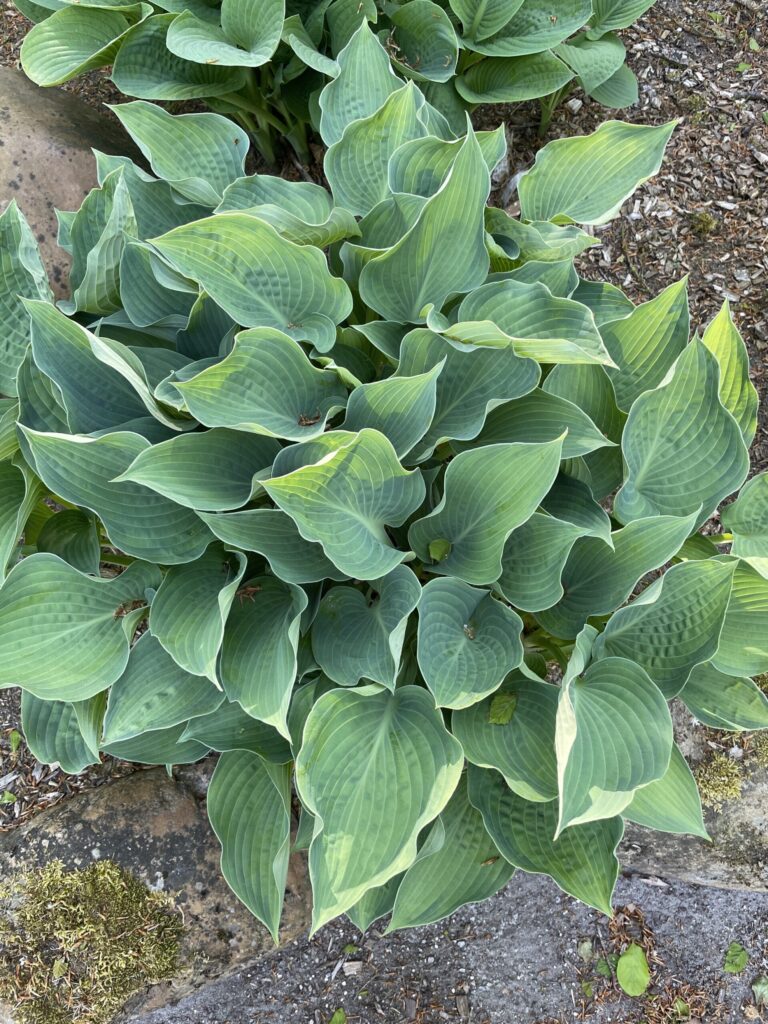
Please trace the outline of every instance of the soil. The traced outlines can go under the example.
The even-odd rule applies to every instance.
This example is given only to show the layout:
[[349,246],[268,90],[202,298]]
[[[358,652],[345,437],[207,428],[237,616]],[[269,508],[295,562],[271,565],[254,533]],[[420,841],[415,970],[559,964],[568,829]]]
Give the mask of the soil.
[[[756,1008],[750,985],[768,973],[768,897],[638,879],[620,880],[616,902],[629,908],[617,925],[560,894],[550,880],[521,874],[496,898],[431,927],[385,937],[374,929],[363,938],[348,922],[332,923],[312,940],[298,940],[255,968],[216,983],[176,1006],[137,1018],[132,1024],[325,1024],[340,1010],[333,1023],[470,1021],[474,1024],[551,1024],[584,1020],[605,1024],[669,1024],[681,1020],[725,1022],[768,1020],[768,1010]],[[640,103],[616,116],[642,124],[680,119],[660,174],[641,187],[616,220],[596,231],[602,242],[582,261],[582,273],[618,284],[637,302],[644,301],[687,272],[693,329],[700,331],[727,298],[750,351],[752,377],[761,395],[768,394],[768,20],[763,0],[714,0],[705,6],[677,0],[659,0],[637,25],[623,33],[630,64],[640,79]],[[133,768],[113,759],[74,778],[38,765],[23,743],[11,756],[12,734],[18,723],[18,700],[10,691],[0,691],[0,777],[17,772],[10,787],[19,800],[0,805],[0,827],[11,827],[40,808],[86,786],[100,785]],[[608,115],[576,90],[555,115],[543,138],[537,135],[538,115],[533,105],[479,109],[475,120],[484,128],[507,122],[511,157],[505,178],[497,179],[496,199],[515,209],[512,183],[547,139],[591,131]],[[596,973],[597,960],[621,951],[630,937],[645,944],[654,972],[652,999],[622,999],[615,983]],[[8,0],[0,0],[0,64],[14,67],[28,23]],[[122,99],[103,70],[70,82],[65,88],[96,107]],[[768,402],[764,402],[752,454],[754,472],[768,468]],[[740,975],[723,973],[724,954],[732,941],[741,942],[751,957]],[[309,174],[289,159],[285,169],[290,177]]]

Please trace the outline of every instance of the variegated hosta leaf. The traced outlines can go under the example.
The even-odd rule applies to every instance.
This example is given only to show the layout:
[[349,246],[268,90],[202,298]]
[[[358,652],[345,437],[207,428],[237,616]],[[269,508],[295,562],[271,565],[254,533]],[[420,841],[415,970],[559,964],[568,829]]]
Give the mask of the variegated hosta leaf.
[[[296,766],[296,781],[303,804],[317,817],[309,857],[313,894],[313,930],[353,906],[368,889],[381,885],[411,865],[416,857],[418,832],[443,810],[459,782],[462,762],[461,746],[446,730],[429,694],[418,686],[404,686],[391,693],[369,686],[350,690],[335,690],[320,698],[309,713]],[[388,821],[387,831],[367,827],[367,821]]]
[[111,542],[121,550],[137,557],[166,564],[189,562],[199,557],[211,541],[211,533],[195,513],[140,484],[115,481],[150,444],[143,437],[131,432],[111,433],[97,439],[86,436],[39,432],[23,427],[23,433],[39,476],[53,492],[68,502],[90,509],[101,519]]
[[188,673],[165,651],[155,636],[145,632],[132,647],[125,670],[110,688],[103,728],[103,743],[107,745],[137,736],[152,730],[167,729],[186,722],[191,718],[212,713],[223,701],[223,695],[208,679]]
[[482,816],[469,801],[466,778],[462,777],[450,800],[438,819],[442,827],[440,845],[433,851],[419,856],[416,861],[406,872],[398,887],[388,931],[432,923],[451,914],[465,904],[486,899],[507,883],[514,873],[514,868],[502,857],[485,828]]
[[623,658],[607,657],[590,666],[583,675],[564,679],[558,706],[555,742],[558,768],[559,804],[558,835],[570,826],[612,817],[622,812],[637,789],[661,778],[668,770],[673,740],[671,716],[664,696],[641,667]]
[[733,320],[728,301],[726,299],[722,308],[705,330],[702,338],[703,344],[715,355],[720,367],[720,378],[719,393],[722,404],[733,415],[740,427],[747,447],[751,445],[755,435],[757,424],[757,413],[759,402],[757,391],[749,378],[749,362],[745,344]]
[[414,522],[409,531],[409,541],[417,555],[430,565],[431,571],[444,575],[456,576],[468,583],[485,584],[494,582],[501,574],[501,559],[505,542],[513,530],[528,520],[552,484],[559,466],[562,438],[540,444],[497,444],[461,453],[453,459],[446,470],[443,497],[434,512]]
[[290,747],[286,740],[273,728],[247,714],[238,703],[220,699],[220,704],[209,713],[196,716],[190,720],[182,736],[182,740],[198,740],[215,751],[241,750],[250,751],[275,764],[286,764],[293,759]]
[[145,156],[156,175],[166,180],[180,193],[194,202],[209,206],[218,204],[226,187],[243,174],[244,162],[248,147],[248,135],[227,119],[213,113],[171,115],[155,104],[135,101],[111,108]]
[[609,614],[626,600],[639,580],[648,573],[662,566],[677,553],[694,526],[694,516],[683,518],[657,516],[635,521],[610,535],[611,546],[602,539],[586,536],[576,541],[562,573],[562,587],[566,592],[556,604],[537,613],[537,619],[544,628],[556,636],[574,637],[589,617]]
[[308,603],[307,594],[300,588],[267,575],[246,580],[229,612],[223,639],[220,664],[220,678],[228,699],[239,703],[248,714],[273,727],[288,739],[287,715],[296,674],[300,618]]
[[656,0],[592,0],[592,13],[587,34],[593,38],[598,38],[605,33],[619,29],[626,28],[643,15],[653,4]]
[[429,0],[407,0],[407,2],[393,9],[390,15],[391,28],[388,43],[394,64],[400,70],[417,81],[446,82],[453,78],[458,60],[458,41],[451,21],[441,6]]
[[614,75],[623,64],[626,52],[624,45],[618,37],[612,34],[607,34],[596,40],[591,39],[584,33],[557,47],[555,52],[578,76],[583,89],[589,95]]
[[596,327],[591,311],[581,304],[571,300],[553,297],[544,285],[505,280],[487,284],[471,293],[458,308],[458,323],[430,326],[456,341],[497,348],[511,347],[518,356],[526,357],[545,363],[594,363],[611,364],[611,358],[604,346]]
[[[591,489],[591,485],[567,473],[561,471],[551,489],[542,502],[542,509],[550,515],[583,528],[585,536],[597,537],[612,547],[611,528],[611,521],[608,515],[595,499]],[[570,463],[571,467],[579,463]]]
[[590,135],[577,138],[556,140],[538,152],[534,167],[520,180],[519,191],[522,216],[528,220],[548,220],[556,218],[561,222],[574,221],[578,223],[601,224],[613,218],[623,203],[639,185],[658,172],[666,145],[676,124],[672,122],[656,127],[608,121]]
[[[768,671],[768,578],[745,560],[736,562],[732,589],[718,648],[712,659],[714,667],[730,675],[757,675]],[[733,569],[733,562],[727,563]]]
[[485,826],[503,857],[512,864],[528,872],[549,875],[563,891],[607,914],[612,914],[611,899],[619,868],[615,852],[623,833],[623,822],[619,816],[568,827],[554,840],[558,817],[557,801],[530,802],[509,789],[499,773],[470,766],[468,775],[470,801],[482,814]]
[[103,691],[122,674],[128,659],[129,641],[123,619],[133,622],[128,612],[147,603],[147,591],[160,585],[160,573],[156,566],[134,561],[120,576],[109,579],[88,577],[53,554],[39,553],[26,558],[12,570],[0,589],[0,687],[18,686],[43,700],[81,701]]
[[558,91],[574,77],[574,73],[563,60],[547,49],[540,52],[522,56],[490,57],[470,66],[467,71],[456,80],[457,91],[464,100],[471,104],[490,103],[515,103],[538,98]]
[[705,725],[715,729],[733,731],[763,729],[768,728],[768,696],[749,678],[725,675],[709,662],[694,668],[679,697],[696,718]]
[[640,394],[656,387],[662,382],[678,356],[688,344],[689,320],[687,289],[687,278],[682,278],[678,283],[671,285],[650,301],[638,306],[627,316],[604,325],[601,329],[601,336],[617,367],[608,369],[619,407],[627,412]]
[[0,582],[4,579],[9,565],[13,561],[28,518],[44,493],[42,486],[35,475],[20,457],[13,460],[0,462]]
[[226,358],[188,380],[175,385],[191,414],[208,427],[224,427],[298,441],[321,434],[331,413],[346,406],[347,393],[337,374],[331,370],[320,370],[311,363],[298,343],[281,331],[266,326],[241,332],[236,337],[233,350]]
[[723,510],[722,518],[723,526],[733,534],[731,553],[738,556],[764,558],[768,557],[768,473],[761,473],[749,480],[742,488],[737,499]]
[[423,589],[419,603],[418,660],[422,675],[438,707],[463,708],[472,705],[497,689],[507,674],[521,663],[523,656],[521,637],[523,622],[515,612],[493,597],[490,591],[474,588],[458,579],[444,578],[430,581]]
[[335,327],[352,309],[352,296],[343,281],[330,275],[323,253],[311,246],[300,246],[285,239],[268,223],[244,213],[230,212],[179,227],[152,242],[181,274],[195,280],[234,319],[245,326],[277,329],[299,341],[312,341],[320,351],[327,351],[335,341]]
[[0,215],[0,312],[3,324],[2,340],[0,340],[0,392],[8,396],[16,395],[16,377],[29,341],[28,316],[22,299],[41,299],[49,302],[52,296],[47,277],[38,252],[37,245],[28,223],[16,204],[12,199],[8,206]]
[[89,575],[98,575],[101,556],[98,525],[94,516],[79,509],[64,509],[57,514],[50,517],[45,523],[37,536],[36,543],[37,551],[55,554],[80,571]]
[[384,526],[401,526],[422,502],[424,495],[424,483],[418,470],[406,471],[400,464],[390,441],[376,430],[364,429],[324,455],[318,461],[263,481],[262,485],[269,495],[294,521],[304,539],[321,544],[326,555],[341,572],[358,579],[371,580],[384,576],[404,559],[406,553],[393,548]]
[[354,686],[362,679],[379,683],[394,691],[409,616],[419,602],[421,587],[416,577],[408,567],[400,564],[384,577],[371,581],[367,594],[352,587],[339,586],[331,588],[322,599],[312,629],[312,650],[319,666],[328,677],[343,686]]
[[439,377],[445,365],[443,359],[424,373],[390,377],[356,387],[350,395],[343,430],[358,431],[366,427],[378,430],[390,439],[399,458],[404,458],[415,447],[422,449],[425,434],[434,423]]
[[289,766],[271,764],[250,751],[236,750],[223,753],[218,762],[208,790],[207,805],[209,820],[222,846],[221,868],[225,878],[237,896],[268,929],[277,944],[290,852],[291,796],[290,771]]
[[98,754],[93,752],[86,742],[79,727],[77,714],[73,705],[64,701],[41,699],[23,690],[21,701],[21,724],[27,746],[35,758],[43,764],[59,763],[64,772],[78,774],[90,765],[99,763]]
[[265,64],[272,56],[280,41],[285,17],[285,0],[222,0],[220,11],[220,24],[207,17],[200,17],[190,10],[185,10],[170,26],[167,37],[167,48],[179,57],[196,63],[254,67]]
[[493,35],[501,30],[523,4],[523,0],[456,0],[450,0],[450,7],[462,21],[464,41],[481,40]]
[[678,746],[673,743],[669,767],[661,778],[637,790],[632,799],[622,813],[627,820],[660,831],[675,833],[685,833],[709,839],[702,817],[701,801],[695,780]]
[[701,560],[675,564],[668,572],[629,605],[616,611],[596,643],[596,655],[603,657],[617,656],[630,659],[643,667],[668,699],[676,695],[685,684],[693,668],[711,659],[717,653],[731,594],[736,563]]
[[511,56],[538,53],[558,44],[585,25],[591,14],[591,0],[558,0],[556,16],[552,12],[552,5],[543,0],[525,0],[510,19],[494,34],[482,40],[465,41],[470,48],[481,53],[499,56]]
[[149,618],[150,630],[178,665],[194,675],[205,676],[218,687],[217,659],[224,634],[225,624],[247,566],[246,556],[239,552],[229,553],[221,543],[213,542],[198,560],[170,567],[153,600]]
[[[392,154],[388,163],[388,186],[391,193],[406,193],[426,197],[434,195],[441,187],[450,171],[463,140],[443,140],[432,135],[401,144]],[[506,152],[506,141],[503,125],[494,131],[480,131],[475,134],[489,172],[493,171]]]
[[[468,292],[482,283],[488,271],[488,256],[484,241],[482,214],[490,189],[490,176],[476,137],[470,129],[457,155],[453,166],[441,189],[425,203],[415,224],[400,240],[383,254],[367,262],[360,276],[359,289],[362,300],[386,319],[419,322],[424,318],[423,308],[430,303],[439,309],[452,292]],[[434,259],[434,252],[441,252],[441,260]]]
[[155,764],[176,765],[193,763],[206,756],[209,751],[205,745],[194,740],[182,740],[186,725],[182,723],[171,728],[154,730],[123,740],[101,746],[102,751],[114,757],[149,765]]
[[535,512],[528,521],[516,529],[507,540],[502,556],[502,572],[497,585],[506,599],[516,607],[523,610],[533,612],[552,607],[563,597],[563,587],[561,581],[563,569],[576,540],[586,533],[586,527]]
[[495,769],[502,774],[508,787],[526,801],[550,801],[556,799],[558,791],[555,751],[555,726],[559,690],[557,686],[527,678],[519,672],[514,672],[506,679],[497,693],[467,708],[452,712],[451,730],[461,744],[468,761],[481,767]]
[[688,515],[699,507],[698,524],[705,522],[721,500],[740,486],[747,475],[749,458],[739,425],[718,399],[719,369],[715,358],[701,341],[694,339],[678,358],[666,382],[640,396],[631,409],[622,439],[622,449],[627,466],[625,481],[614,502],[615,517],[624,522],[651,515]]

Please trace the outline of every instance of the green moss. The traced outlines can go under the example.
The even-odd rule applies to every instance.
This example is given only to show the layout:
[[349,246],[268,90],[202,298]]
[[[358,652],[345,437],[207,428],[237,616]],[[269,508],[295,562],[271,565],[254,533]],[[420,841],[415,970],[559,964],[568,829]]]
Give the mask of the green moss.
[[113,862],[101,861],[81,870],[68,871],[58,860],[38,870],[12,878],[0,885],[0,999],[15,1006],[19,1024],[107,1024],[129,996],[150,983],[171,977],[176,973],[183,922],[170,896],[153,892]]
[[705,210],[693,212],[689,216],[690,223],[694,234],[701,238],[706,238],[714,232],[718,225],[717,219]]
[[724,754],[717,753],[712,758],[698,766],[694,772],[701,796],[703,805],[719,810],[725,801],[736,799],[741,795],[743,770],[739,764]]
[[754,734],[751,738],[750,745],[750,752],[760,766],[768,769],[768,729]]

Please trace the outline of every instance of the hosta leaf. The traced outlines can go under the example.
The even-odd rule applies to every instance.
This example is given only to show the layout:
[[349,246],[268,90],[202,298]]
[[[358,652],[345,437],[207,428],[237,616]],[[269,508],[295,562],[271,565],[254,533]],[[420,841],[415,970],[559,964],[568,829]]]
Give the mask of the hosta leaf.
[[[393,907],[399,885],[404,875],[399,873],[383,885],[369,890],[352,907],[347,910],[346,915],[361,932],[365,932],[375,921],[391,912]],[[430,831],[428,839],[432,838],[433,831],[440,831],[442,827],[437,825],[438,818]]]
[[248,135],[228,119],[213,113],[170,114],[155,104],[139,100],[110,107],[146,158],[155,174],[168,182],[179,192],[194,202],[210,206],[218,204],[226,187],[243,174],[245,157],[248,149]]
[[57,555],[75,568],[89,575],[98,575],[101,555],[98,528],[95,518],[79,509],[65,509],[49,518],[38,535],[36,544],[38,551],[51,553]]
[[450,5],[455,14],[460,18],[463,25],[465,42],[477,39],[481,40],[493,35],[504,27],[522,5],[524,0],[467,0],[450,0]]
[[[420,138],[427,132],[419,116],[419,108],[423,100],[415,86],[410,83],[389,96],[378,110],[368,117],[353,122],[347,126],[341,139],[328,148],[324,163],[324,170],[336,202],[358,216],[363,216],[389,195],[388,183],[388,165],[390,157],[403,142]],[[429,0],[411,0],[412,4]]]
[[622,813],[625,819],[655,830],[680,834],[686,833],[708,839],[702,816],[701,800],[695,780],[678,746],[673,744],[668,770],[661,778],[637,790],[632,800]]
[[328,579],[340,580],[346,578],[324,554],[321,545],[304,539],[293,520],[279,509],[254,509],[225,515],[199,513],[200,517],[208,526],[213,534],[226,544],[231,544],[244,550],[257,552],[266,558],[276,576],[288,583],[302,584]]
[[[482,214],[490,189],[490,176],[476,137],[470,130],[456,157],[453,167],[440,190],[425,203],[415,224],[400,240],[383,254],[367,262],[360,276],[359,289],[362,300],[387,320],[418,322],[423,319],[422,310],[430,303],[439,309],[451,293],[469,291],[482,283],[488,271],[488,255],[485,246]],[[438,250],[444,256],[437,262],[432,256]]]
[[197,287],[167,267],[148,245],[133,241],[124,246],[119,266],[120,288],[120,300],[127,316],[138,327],[180,322],[185,326],[194,303],[198,297]]
[[293,15],[285,19],[282,28],[282,38],[305,65],[330,77],[334,78],[340,73],[340,68],[337,62],[318,51],[314,41],[302,23],[301,18],[297,15]]
[[591,89],[589,96],[605,107],[615,109],[631,106],[637,103],[639,98],[639,84],[636,74],[624,63],[605,81]]
[[425,459],[440,442],[450,439],[468,439],[476,436],[482,427],[489,409],[502,402],[520,397],[533,389],[538,381],[540,373],[538,365],[532,360],[518,357],[510,347],[500,350],[456,347],[429,330],[418,328],[404,336],[400,349],[398,377],[426,375],[427,371],[443,363],[436,382],[436,397],[434,414],[426,433],[412,451],[415,456]]
[[104,726],[103,744],[109,744],[140,735],[147,731],[171,728],[196,716],[209,714],[222,703],[223,696],[208,679],[188,673],[166,652],[155,637],[145,632],[131,650],[125,671],[110,688]]
[[558,0],[556,16],[552,12],[552,5],[544,0],[524,0],[512,18],[495,34],[481,41],[465,42],[469,47],[482,53],[500,56],[510,56],[539,53],[559,43],[582,27],[588,20],[592,10],[590,0]]
[[372,581],[367,595],[352,587],[333,587],[323,596],[312,629],[312,651],[319,666],[328,677],[343,686],[354,686],[362,679],[380,683],[392,691],[395,687],[408,618],[419,602],[421,587],[414,573],[406,566],[398,565],[384,578]]
[[166,729],[154,730],[120,741],[102,746],[102,750],[111,756],[125,760],[152,765],[162,764],[173,765],[193,763],[201,759],[208,753],[208,748],[199,742],[191,740],[181,740],[185,727],[183,723]]
[[43,495],[43,489],[37,478],[20,457],[18,460],[0,462],[0,582],[4,579],[9,563],[13,560],[28,517]]
[[681,690],[694,667],[713,658],[718,649],[719,641],[731,592],[735,563],[701,560],[685,562],[672,566],[663,577],[630,604],[614,614],[596,645],[596,655],[602,657],[616,656],[628,658],[642,666],[669,700]]
[[574,72],[561,60],[548,50],[523,56],[491,57],[474,64],[456,80],[456,88],[460,96],[470,104],[520,102],[546,96],[560,89],[574,77]]
[[524,799],[507,787],[499,773],[470,766],[468,774],[470,801],[482,814],[485,826],[502,855],[512,864],[529,872],[549,875],[563,891],[607,914],[612,914],[611,899],[619,868],[615,852],[623,833],[623,823],[620,817],[571,826],[554,839],[558,814],[557,801],[533,802]]
[[12,398],[0,398],[0,461],[4,461],[13,457],[19,449],[16,424],[19,417],[19,402]]
[[390,15],[391,29],[388,40],[396,67],[417,81],[446,82],[454,77],[458,56],[458,41],[452,24],[443,8],[429,0],[407,0],[407,2],[394,8]]
[[273,728],[247,714],[239,704],[224,700],[210,713],[194,717],[189,721],[182,738],[197,740],[216,751],[241,750],[251,751],[273,764],[286,764],[293,759],[290,747],[284,738]]
[[[387,173],[389,190],[394,193],[408,193],[429,198],[440,189],[454,162],[458,151],[463,144],[463,139],[444,140],[431,135],[404,143],[394,152],[389,161]],[[475,134],[489,172],[493,170],[506,153],[506,139],[502,127],[493,131],[480,131]]]
[[612,817],[628,806],[636,789],[662,778],[668,769],[673,741],[671,716],[664,696],[641,667],[623,658],[607,657],[589,667],[583,676],[564,681],[558,706],[555,743],[557,753],[560,814],[558,824],[558,835],[569,826]]
[[466,779],[462,778],[439,819],[444,829],[443,842],[435,852],[420,857],[406,872],[398,888],[388,932],[399,929],[432,923],[446,917],[465,904],[486,899],[507,883],[514,873],[514,867],[503,859],[485,828],[482,816],[468,800]]
[[489,591],[474,588],[459,580],[446,578],[432,580],[423,589],[419,604],[418,661],[424,679],[439,707],[462,708],[475,703],[497,689],[507,674],[521,664],[523,653],[521,638],[522,622],[515,612],[493,597]]
[[505,280],[490,283],[476,290],[463,301],[458,310],[458,323],[445,327],[445,335],[458,341],[499,348],[512,347],[516,354],[545,363],[599,363],[610,364],[611,360],[597,330],[591,310],[572,300],[553,297],[543,284]]
[[[314,897],[313,930],[352,906],[368,889],[382,884],[411,865],[417,855],[417,833],[443,810],[459,781],[463,757],[458,742],[447,732],[428,692],[418,686],[404,686],[391,693],[369,686],[351,690],[334,690],[320,698],[311,710],[304,729],[304,741],[296,763],[296,781],[303,804],[317,817],[309,858]],[[392,824],[385,830],[368,828],[367,822],[384,819]]]
[[739,424],[746,446],[750,446],[754,438],[757,426],[757,414],[759,402],[757,391],[749,378],[749,361],[746,346],[732,318],[728,301],[726,299],[721,309],[705,330],[702,339],[705,346],[715,355],[720,367],[719,395],[722,403]]
[[99,763],[99,759],[87,745],[80,730],[76,713],[72,704],[55,700],[42,700],[27,692],[22,692],[21,705],[21,725],[27,746],[34,757],[43,764],[58,763],[65,773],[77,775],[89,765]]
[[148,18],[133,27],[123,36],[119,50],[114,60],[112,81],[123,94],[149,100],[171,101],[222,96],[243,88],[247,79],[247,69],[243,67],[229,67],[212,64],[199,64],[179,58],[169,50],[166,44],[167,34],[175,19],[176,14],[159,14]]
[[281,331],[266,327],[239,332],[232,351],[224,360],[204,370],[190,380],[175,385],[193,416],[209,427],[225,427],[298,441],[323,433],[329,415],[346,404],[347,392],[334,371],[315,368],[297,342]]
[[86,700],[74,702],[73,706],[76,716],[79,730],[88,749],[94,757],[98,759],[102,726],[107,703],[108,691],[103,691]]
[[513,530],[528,520],[553,482],[559,465],[562,438],[542,444],[498,444],[461,453],[450,462],[446,471],[443,497],[435,511],[415,522],[409,530],[409,540],[415,552],[427,563],[432,562],[431,571],[444,575],[457,576],[469,583],[482,584],[494,582],[501,574],[501,558],[505,542]]
[[186,329],[178,332],[176,339],[177,350],[192,359],[217,358],[221,350],[228,350],[227,340],[235,334],[236,324],[203,290],[191,309]]
[[516,529],[507,540],[502,555],[502,572],[497,584],[505,598],[517,608],[531,612],[536,612],[556,604],[563,596],[561,577],[567,559],[576,540],[586,533],[585,527],[535,512],[528,521]]
[[32,352],[36,366],[56,385],[66,410],[70,428],[75,434],[107,429],[144,415],[145,408],[134,388],[116,372],[98,359],[94,352],[91,342],[100,342],[90,332],[47,302],[36,301],[26,304],[31,323]]
[[208,431],[183,434],[142,450],[120,478],[142,484],[182,505],[196,509],[223,511],[241,507],[248,502],[257,487],[255,479],[261,471],[269,469],[280,447],[275,440],[224,428],[216,428]]
[[719,365],[704,344],[694,339],[678,358],[670,376],[664,384],[638,398],[631,410],[622,439],[622,449],[627,468],[625,481],[615,500],[614,513],[622,523],[652,514],[687,515],[699,507],[698,524],[705,522],[721,500],[740,486],[746,477],[749,459],[738,424],[720,402],[718,396]]
[[597,537],[612,547],[613,543],[611,535],[611,521],[607,513],[595,500],[589,485],[573,476],[561,472],[556,479],[554,485],[542,501],[542,507],[549,515],[582,528],[586,536]]
[[[183,274],[194,279],[237,322],[247,327],[277,328],[298,341],[312,341],[320,351],[327,351],[336,340],[335,325],[343,320],[351,310],[352,296],[343,281],[330,275],[323,253],[313,247],[297,245],[280,236],[271,225],[245,213],[230,212],[177,228],[153,242],[163,255]],[[243,261],[243,251],[251,255]]]
[[70,4],[55,12],[30,30],[23,42],[20,56],[25,73],[38,85],[45,86],[59,85],[80,74],[112,63],[122,39],[135,22],[151,13],[151,6],[138,3],[118,9],[86,9]]
[[29,556],[13,569],[0,589],[0,686],[21,686],[42,700],[84,700],[105,689],[122,674],[128,659],[128,641],[121,617],[135,603],[146,604],[145,591],[159,584],[159,570],[145,563],[135,562],[118,576],[108,580],[86,576],[54,555],[42,553]]
[[337,77],[326,85],[319,97],[321,113],[319,130],[325,144],[329,146],[341,139],[347,126],[357,120],[368,117],[381,107],[389,95],[402,87],[402,82],[392,71],[389,56],[365,21],[360,22],[358,13],[355,23],[359,26],[336,58],[340,71]]
[[[557,771],[554,742],[556,714],[559,690],[556,686],[526,678],[518,671],[507,678],[497,694],[467,708],[452,713],[451,730],[462,745],[467,760],[481,767],[498,769],[512,790],[527,801],[548,801],[557,798]],[[494,703],[504,698],[505,721],[494,721]]]
[[358,431],[366,427],[377,429],[391,441],[399,458],[406,456],[415,446],[422,448],[423,439],[435,416],[437,388],[440,374],[444,366],[442,361],[422,373],[392,377],[356,387],[350,395],[345,419],[341,429]]
[[222,0],[220,11],[221,24],[197,16],[193,11],[185,10],[171,25],[168,31],[166,44],[169,50],[180,58],[202,64],[214,63],[219,65],[257,67],[269,61],[280,42],[285,14],[285,0]]
[[555,52],[578,76],[584,91],[589,95],[598,87],[604,83],[623,65],[626,52],[624,45],[615,34],[607,34],[596,40],[592,40],[584,33],[567,42],[558,46]]
[[592,310],[598,327],[613,320],[621,319],[629,315],[635,307],[629,298],[617,287],[607,282],[589,280],[580,278],[578,285],[571,297],[587,306]]
[[237,896],[268,929],[277,944],[290,852],[290,830],[291,788],[289,767],[269,764],[256,754],[239,750],[224,753],[219,760],[208,788],[207,805],[209,820],[222,846],[221,870],[225,878]]
[[41,433],[23,428],[38,474],[52,491],[67,501],[89,509],[99,516],[112,543],[122,551],[140,558],[171,564],[190,561],[200,556],[211,540],[211,533],[194,513],[141,485],[130,482],[113,482],[149,444],[145,439],[132,432],[113,433],[98,438],[52,433]]
[[732,554],[742,556],[768,556],[768,473],[761,473],[749,480],[742,488],[736,500],[722,510],[722,520],[724,527],[733,533]]
[[589,617],[610,614],[628,598],[638,581],[649,572],[661,567],[677,553],[694,526],[694,516],[683,518],[657,516],[635,521],[611,535],[612,547],[599,538],[585,537],[576,542],[563,570],[562,583],[565,594],[556,605],[537,614],[537,619],[546,630],[557,636],[574,637]]
[[486,229],[505,253],[505,259],[499,254],[492,263],[492,270],[525,272],[529,263],[569,261],[597,242],[575,224],[561,225],[548,222],[526,223],[517,219],[500,209],[487,208],[485,214]]
[[52,296],[47,277],[38,252],[37,245],[28,223],[16,204],[13,199],[0,215],[0,312],[3,324],[3,334],[0,343],[0,393],[10,396],[17,394],[16,377],[29,341],[29,318],[23,302],[24,298],[50,301]]
[[221,681],[228,698],[239,703],[247,713],[273,727],[288,739],[287,714],[296,673],[300,617],[307,605],[307,595],[299,588],[266,575],[248,580],[231,609],[224,634],[220,667]]
[[674,121],[657,127],[610,121],[603,123],[592,135],[553,141],[538,152],[534,167],[522,178],[518,187],[522,216],[528,220],[557,220],[594,224],[604,223],[614,217],[623,203],[638,186],[658,172],[666,145],[676,124]]
[[14,428],[19,447],[23,447],[28,458],[28,451],[24,437],[18,427],[26,426],[48,432],[68,432],[69,426],[61,392],[57,386],[35,366],[30,345],[19,369],[17,380],[19,407]]
[[750,678],[728,676],[717,670],[710,662],[695,667],[679,696],[696,718],[710,728],[732,731],[751,730],[768,728],[768,698]]
[[613,444],[581,409],[570,401],[540,389],[535,389],[525,396],[502,404],[488,414],[483,430],[471,441],[455,445],[460,450],[478,446],[517,442],[534,442],[541,443],[554,440],[564,435],[561,458],[574,458]]
[[768,579],[744,559],[736,564],[731,595],[718,648],[712,659],[714,667],[729,675],[756,675],[768,671]]
[[373,580],[385,575],[404,559],[405,553],[392,548],[384,526],[400,526],[421,503],[424,496],[424,484],[419,471],[405,471],[398,461],[390,441],[376,430],[364,429],[320,459],[286,474],[262,481],[262,485],[270,496],[295,522],[303,538],[321,544],[326,555],[342,572],[356,579]]
[[668,287],[653,299],[636,307],[624,318],[605,324],[601,329],[601,336],[617,367],[608,369],[619,407],[628,411],[637,398],[644,392],[655,388],[661,383],[679,355],[687,345],[689,334],[689,316],[686,277]]
[[178,665],[194,675],[204,676],[218,686],[217,659],[224,634],[225,623],[246,569],[247,559],[240,553],[228,553],[221,543],[215,542],[197,560],[170,568],[154,598],[150,613],[150,630]]
[[593,11],[588,30],[588,35],[596,38],[607,32],[628,27],[645,13],[653,4],[656,0],[593,0],[592,5]]

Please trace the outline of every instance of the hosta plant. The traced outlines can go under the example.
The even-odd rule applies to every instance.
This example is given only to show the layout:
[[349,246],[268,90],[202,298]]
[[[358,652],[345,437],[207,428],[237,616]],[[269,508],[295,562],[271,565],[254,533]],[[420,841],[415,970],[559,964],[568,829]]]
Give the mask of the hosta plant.
[[609,913],[625,820],[672,832],[705,835],[696,785],[674,740],[668,702],[677,696],[705,724],[734,731],[768,726],[768,701],[749,677],[768,670],[768,476],[753,478],[722,514],[728,533],[711,534],[720,502],[744,486],[757,406],[744,347],[727,308],[691,339],[684,279],[637,307],[616,288],[579,277],[573,261],[595,238],[581,227],[608,219],[638,184],[656,172],[673,125],[649,127],[610,122],[589,136],[550,143],[519,183],[520,217],[487,206],[491,170],[504,153],[503,130],[445,137],[419,89],[353,47],[350,60],[320,96],[329,191],[313,183],[243,175],[246,140],[219,114],[171,115],[140,101],[116,108],[153,170],[151,175],[126,159],[98,156],[101,182],[76,213],[61,213],[61,243],[72,253],[72,300],[54,306],[29,228],[14,204],[3,215],[1,494],[0,686],[21,686],[23,727],[34,755],[76,773],[105,753],[141,763],[181,764],[221,751],[208,794],[209,817],[222,845],[222,871],[239,897],[276,936],[290,849],[308,849],[315,929],[344,912],[362,928],[390,910],[392,929],[430,922],[498,890],[517,869],[548,874],[567,892]]
[[[57,85],[91,69],[112,65],[113,83],[127,96],[159,101],[203,99],[216,111],[228,113],[251,133],[265,156],[274,161],[276,141],[286,137],[302,155],[307,151],[306,125],[318,125],[317,95],[324,84],[340,75],[341,57],[364,14],[400,78],[416,82],[454,128],[463,131],[465,112],[480,103],[513,102],[541,98],[544,120],[575,81],[593,98],[611,109],[626,106],[637,100],[637,80],[624,62],[625,48],[615,31],[627,27],[651,6],[654,0],[406,0],[324,0],[318,3],[295,0],[156,0],[152,4],[135,0],[15,0],[19,9],[36,23],[22,45],[21,58],[26,73],[39,85]],[[362,94],[370,87],[365,75],[357,85]]]

